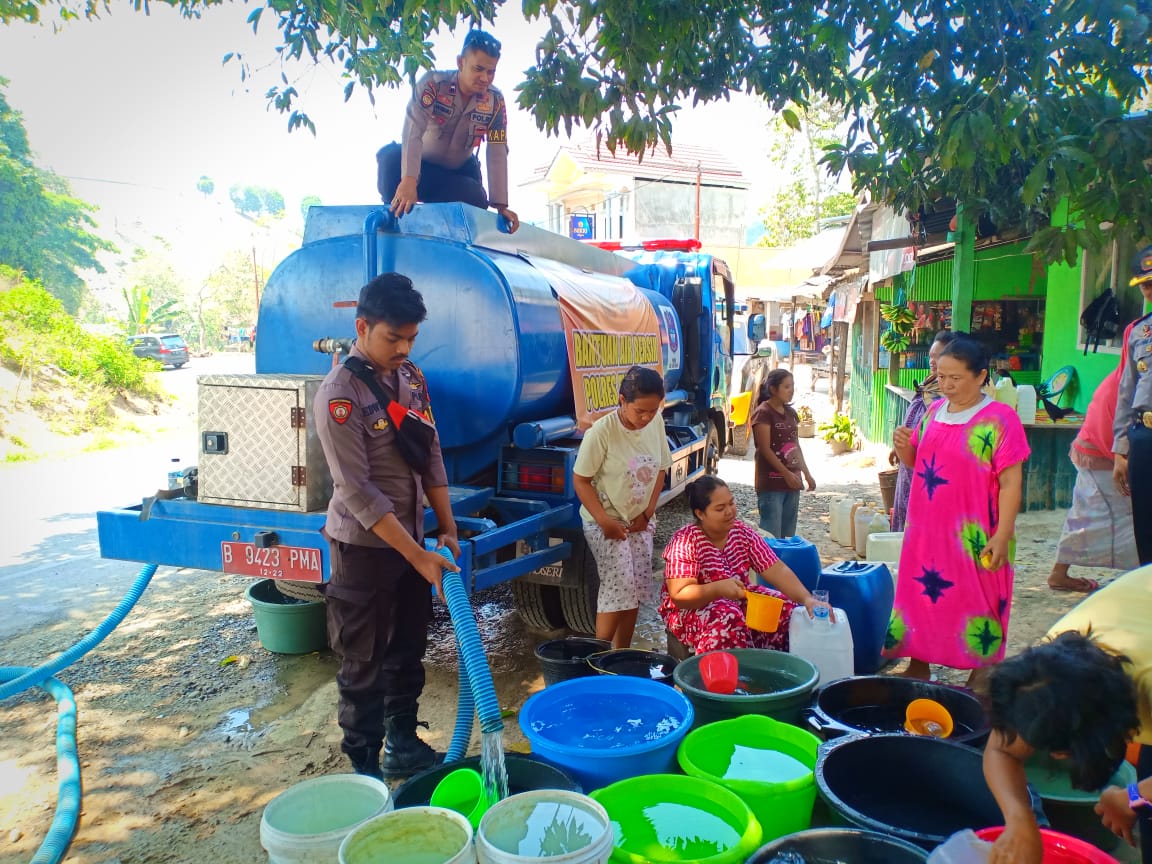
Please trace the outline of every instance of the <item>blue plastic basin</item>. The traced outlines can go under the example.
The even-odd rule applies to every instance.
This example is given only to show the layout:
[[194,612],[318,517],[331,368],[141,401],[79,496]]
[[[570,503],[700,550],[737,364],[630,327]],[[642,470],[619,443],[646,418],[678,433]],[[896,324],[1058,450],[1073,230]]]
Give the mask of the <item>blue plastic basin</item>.
[[563,769],[576,778],[588,792],[637,775],[675,772],[677,746],[691,728],[695,713],[689,700],[676,690],[661,683],[628,676],[601,676],[563,681],[532,695],[520,710],[519,723],[536,756]]

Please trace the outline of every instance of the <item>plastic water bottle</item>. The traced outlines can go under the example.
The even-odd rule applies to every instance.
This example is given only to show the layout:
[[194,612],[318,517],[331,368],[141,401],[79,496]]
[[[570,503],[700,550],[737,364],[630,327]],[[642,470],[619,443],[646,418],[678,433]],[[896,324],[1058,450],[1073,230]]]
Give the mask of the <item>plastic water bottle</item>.
[[854,672],[854,646],[848,616],[842,609],[835,609],[835,622],[826,617],[819,622],[810,618],[801,607],[792,613],[789,628],[789,652],[808,660],[819,669],[821,684],[852,676]]
[[184,477],[182,468],[180,466],[181,460],[177,457],[173,457],[170,461],[170,469],[167,475],[167,488],[170,490],[182,490],[184,487]]
[[1025,384],[1021,385],[1017,388],[1017,401],[1016,408],[1021,422],[1025,424],[1031,424],[1036,422],[1037,408],[1037,393],[1033,386]]

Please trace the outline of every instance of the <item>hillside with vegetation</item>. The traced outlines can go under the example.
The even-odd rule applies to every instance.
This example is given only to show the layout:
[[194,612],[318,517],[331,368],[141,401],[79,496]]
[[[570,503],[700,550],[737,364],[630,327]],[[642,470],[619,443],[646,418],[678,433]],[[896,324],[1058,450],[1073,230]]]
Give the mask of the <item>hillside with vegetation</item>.
[[139,418],[159,413],[168,399],[157,379],[158,366],[154,361],[137,358],[120,338],[92,334],[84,329],[57,298],[13,268],[0,264],[0,458],[8,462],[29,460],[56,453],[113,446],[118,436],[140,430]]

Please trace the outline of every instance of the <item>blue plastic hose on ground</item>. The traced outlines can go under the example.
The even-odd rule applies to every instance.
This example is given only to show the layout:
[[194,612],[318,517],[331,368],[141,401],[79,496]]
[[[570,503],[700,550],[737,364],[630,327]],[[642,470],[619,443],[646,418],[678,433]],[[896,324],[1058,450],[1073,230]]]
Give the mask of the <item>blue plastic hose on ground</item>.
[[138,601],[157,569],[157,564],[146,564],[139,572],[128,592],[110,614],[91,632],[74,645],[49,662],[28,671],[19,677],[0,687],[0,701],[41,683],[77,661],[107,637],[123,620]]
[[32,860],[32,864],[58,864],[66,853],[77,825],[81,800],[80,770],[76,747],[76,708],[73,695],[69,688],[53,676],[78,660],[104,640],[127,615],[138,601],[158,568],[156,564],[146,564],[141,569],[126,595],[108,616],[90,633],[54,659],[38,667],[0,667],[0,701],[39,685],[55,698],[58,706],[57,757],[59,780],[56,812],[48,834]]
[[[475,616],[459,574],[445,571],[443,575],[444,593],[451,617],[458,644],[458,653],[462,661],[461,670],[460,707],[456,727],[446,760],[451,761],[462,758],[468,746],[472,724],[472,704],[465,706],[466,692],[470,694],[480,721],[482,732],[493,732],[503,729],[503,722],[491,674],[476,623]],[[468,687],[463,682],[465,672],[468,680]]]
[[[58,718],[56,747],[58,778],[58,798],[54,819],[46,836],[32,860],[32,864],[56,864],[64,857],[77,827],[81,798],[80,768],[76,744],[76,705],[71,690],[55,677],[49,677],[38,685],[56,699]],[[38,671],[28,667],[0,667],[0,680],[11,680]]]

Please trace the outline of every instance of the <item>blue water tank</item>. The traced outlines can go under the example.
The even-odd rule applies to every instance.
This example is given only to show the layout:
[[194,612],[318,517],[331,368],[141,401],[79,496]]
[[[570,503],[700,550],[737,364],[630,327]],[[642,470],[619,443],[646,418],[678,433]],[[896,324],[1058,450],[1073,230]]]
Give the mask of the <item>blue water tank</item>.
[[844,610],[848,616],[853,636],[855,668],[856,675],[874,674],[882,663],[881,654],[894,600],[894,587],[890,572],[885,564],[856,561],[844,561],[825,568],[821,571],[817,585],[808,585],[809,589],[816,587],[828,590],[831,606]]
[[[255,365],[258,373],[324,375],[331,366],[331,357],[314,352],[312,342],[323,337],[355,337],[355,302],[365,278],[366,249],[376,253],[372,273],[394,270],[408,275],[423,296],[428,315],[421,325],[411,357],[425,372],[450,482],[464,482],[495,464],[501,447],[511,442],[511,431],[518,423],[571,416],[574,409],[568,353],[559,305],[547,268],[532,265],[537,260],[561,267],[568,282],[634,288],[612,270],[636,267],[632,262],[527,225],[512,238],[496,230],[495,216],[463,205],[422,205],[408,217],[364,234],[365,221],[378,207],[311,208],[304,246],[290,255],[274,271],[262,292]],[[683,351],[679,322],[671,302],[654,291],[642,290],[659,319],[666,388],[674,390],[679,380]]]
[[815,586],[821,574],[821,563],[818,551],[815,545],[799,536],[794,536],[789,538],[767,538],[767,543],[779,559],[788,565],[806,587],[811,591]]

